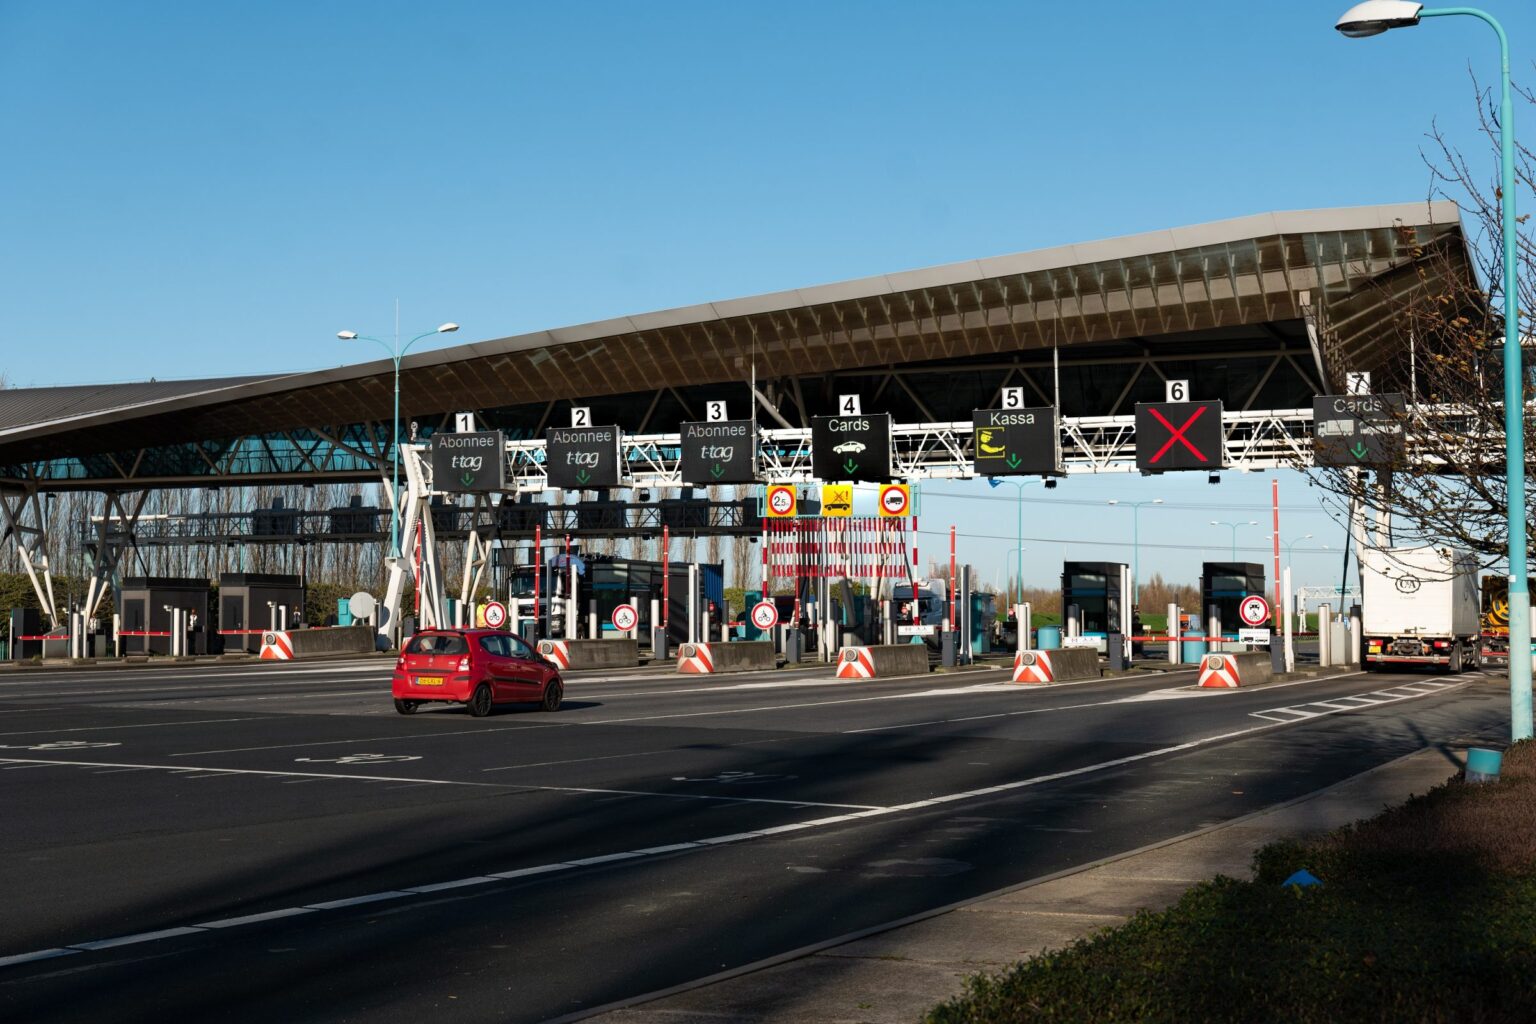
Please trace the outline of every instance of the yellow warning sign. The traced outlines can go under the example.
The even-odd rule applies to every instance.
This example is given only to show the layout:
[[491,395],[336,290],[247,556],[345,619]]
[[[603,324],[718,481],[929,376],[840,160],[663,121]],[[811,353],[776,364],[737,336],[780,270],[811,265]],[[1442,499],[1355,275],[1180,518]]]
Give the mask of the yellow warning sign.
[[853,488],[851,484],[828,484],[822,486],[820,494],[821,513],[823,517],[851,517],[853,505]]

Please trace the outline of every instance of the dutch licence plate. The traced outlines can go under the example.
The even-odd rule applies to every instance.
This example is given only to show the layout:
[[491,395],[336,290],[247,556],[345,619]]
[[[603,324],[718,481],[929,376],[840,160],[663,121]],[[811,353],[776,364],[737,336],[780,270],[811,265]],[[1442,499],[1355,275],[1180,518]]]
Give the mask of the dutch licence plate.
[[424,676],[416,678],[416,685],[421,686],[441,686],[445,683],[443,677],[428,677]]

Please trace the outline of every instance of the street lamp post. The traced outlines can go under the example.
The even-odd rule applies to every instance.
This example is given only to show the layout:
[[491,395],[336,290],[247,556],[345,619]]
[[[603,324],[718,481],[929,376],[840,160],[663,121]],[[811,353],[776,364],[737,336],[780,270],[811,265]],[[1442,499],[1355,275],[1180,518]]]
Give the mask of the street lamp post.
[[390,453],[393,470],[391,502],[391,558],[398,559],[401,553],[399,531],[398,508],[399,499],[398,482],[399,461],[398,456],[399,439],[400,373],[401,361],[412,345],[424,338],[439,333],[450,333],[458,330],[458,324],[450,322],[412,338],[402,349],[397,334],[393,347],[380,339],[360,335],[353,331],[344,330],[337,333],[338,338],[345,341],[360,340],[372,341],[384,348],[393,362],[394,378],[393,431]]
[[1004,483],[1012,484],[1017,490],[1016,515],[1016,538],[1018,546],[1017,571],[1017,583],[1019,594],[1019,600],[1022,601],[1022,555],[1023,551],[1022,542],[1022,496],[1023,488],[1032,480],[1005,480],[995,477],[987,477],[989,486],[995,488]]
[[1139,564],[1139,508],[1145,505],[1160,505],[1164,503],[1163,499],[1158,498],[1139,502],[1123,502],[1116,499],[1111,499],[1106,503],[1112,506],[1124,505],[1133,508],[1133,600],[1135,605],[1139,607],[1140,599],[1139,589],[1140,585]]
[[1231,559],[1235,564],[1236,558],[1236,529],[1242,526],[1258,526],[1257,522],[1252,520],[1245,522],[1234,522],[1218,521],[1212,520],[1210,525],[1226,526],[1231,528],[1232,532],[1232,538]]
[[1501,60],[1501,102],[1499,120],[1501,160],[1501,212],[1503,252],[1504,394],[1506,489],[1506,515],[1508,538],[1509,670],[1511,698],[1512,741],[1532,738],[1532,669],[1526,521],[1525,459],[1523,430],[1524,380],[1517,307],[1517,258],[1515,149],[1508,38],[1501,24],[1487,12],[1469,7],[1428,8],[1408,0],[1368,0],[1349,9],[1335,25],[1342,34],[1355,38],[1371,36],[1391,29],[1416,26],[1421,18],[1460,15],[1475,17],[1490,25],[1499,39]]

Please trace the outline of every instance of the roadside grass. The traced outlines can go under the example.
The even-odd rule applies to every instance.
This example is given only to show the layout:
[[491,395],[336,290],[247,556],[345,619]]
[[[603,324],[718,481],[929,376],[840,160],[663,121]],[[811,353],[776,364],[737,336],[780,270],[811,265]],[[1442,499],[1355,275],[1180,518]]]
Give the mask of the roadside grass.
[[[1455,779],[1380,815],[1307,842],[1282,841],[1255,854],[1253,882],[1219,877],[1191,888],[1174,906],[1159,912],[1140,911],[1127,922],[995,974],[970,977],[965,994],[930,1011],[925,1024],[1011,1024],[1032,1021],[1243,1022],[1465,1022],[1469,1024],[1528,1024],[1536,1019],[1536,742],[1528,741],[1506,750],[1500,782],[1470,786]],[[1303,867],[1324,881],[1318,888],[1282,887],[1284,880]]]

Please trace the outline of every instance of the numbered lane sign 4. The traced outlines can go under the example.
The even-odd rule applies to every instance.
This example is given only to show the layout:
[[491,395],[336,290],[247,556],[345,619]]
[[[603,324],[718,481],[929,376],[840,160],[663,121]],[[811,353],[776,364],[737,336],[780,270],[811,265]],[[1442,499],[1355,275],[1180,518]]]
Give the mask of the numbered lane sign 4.
[[838,399],[838,415],[851,416],[862,415],[860,395],[840,395]]

